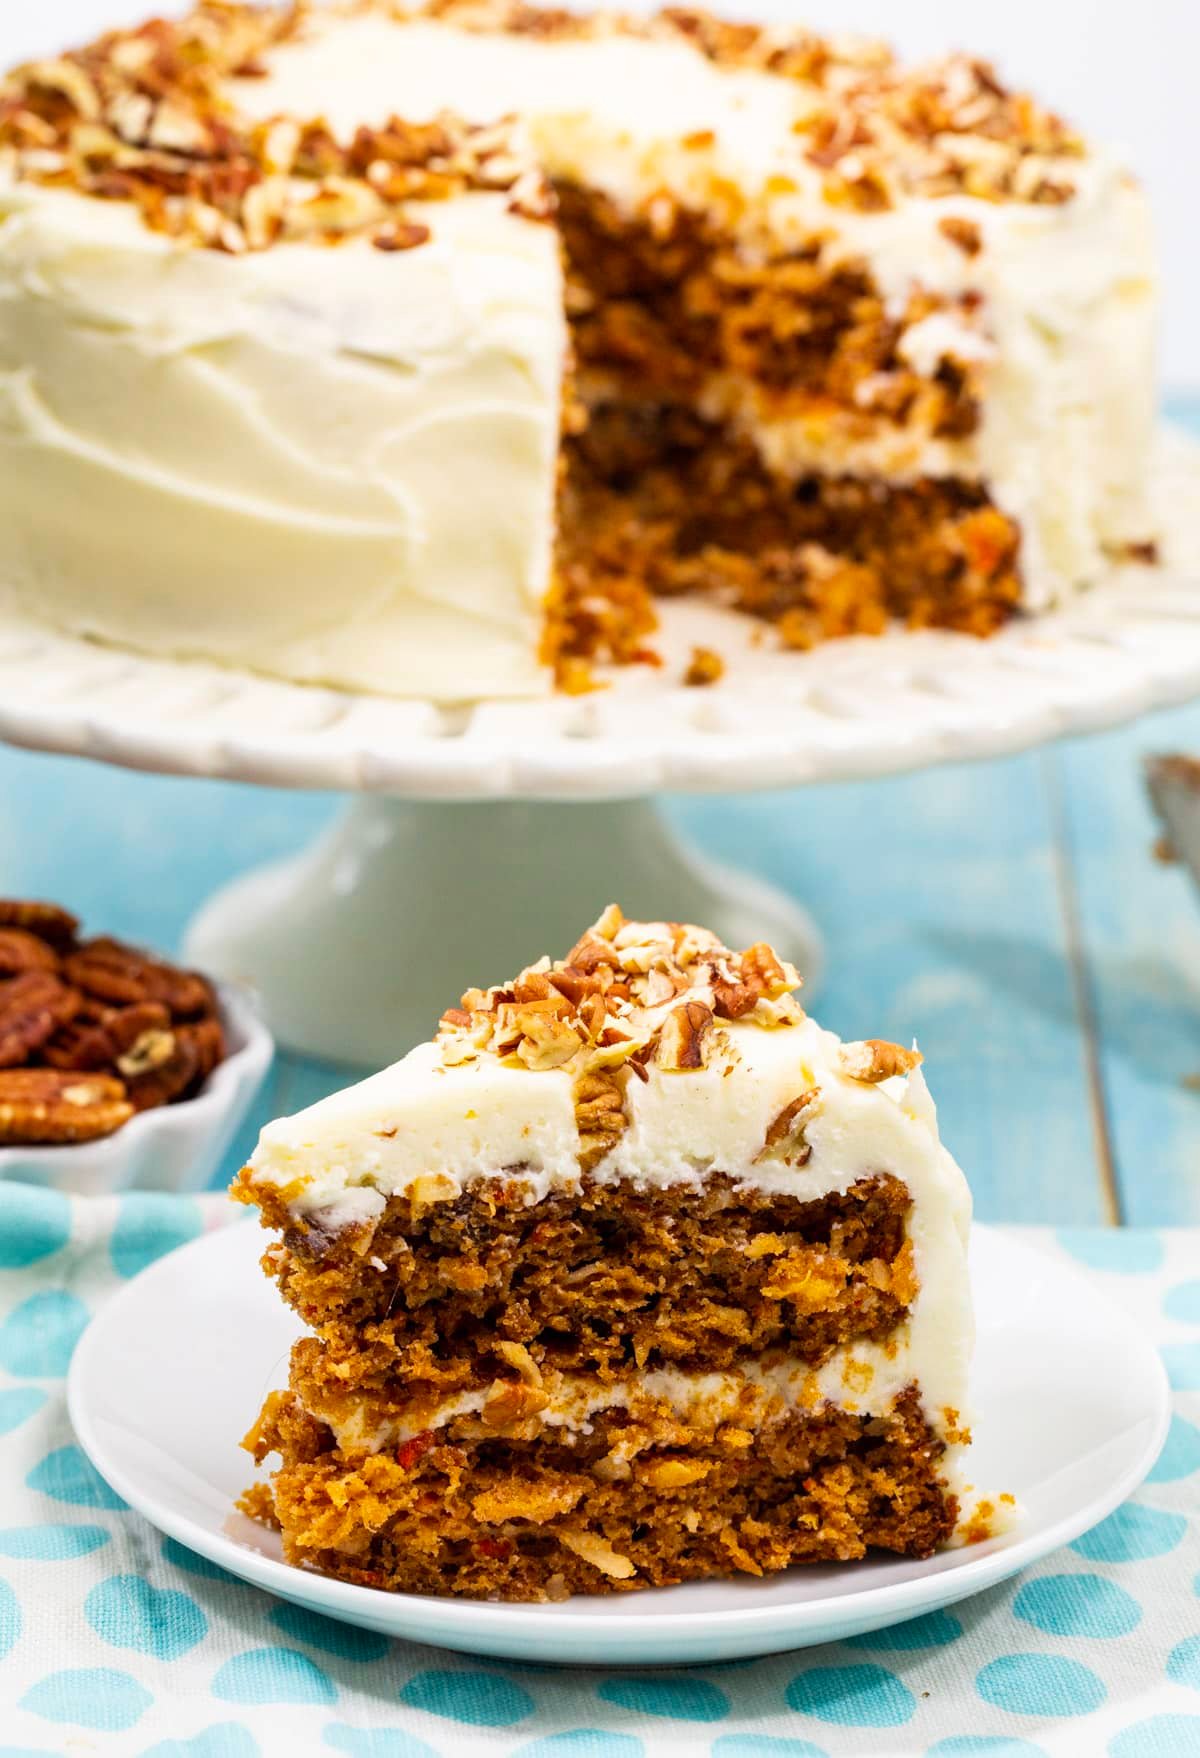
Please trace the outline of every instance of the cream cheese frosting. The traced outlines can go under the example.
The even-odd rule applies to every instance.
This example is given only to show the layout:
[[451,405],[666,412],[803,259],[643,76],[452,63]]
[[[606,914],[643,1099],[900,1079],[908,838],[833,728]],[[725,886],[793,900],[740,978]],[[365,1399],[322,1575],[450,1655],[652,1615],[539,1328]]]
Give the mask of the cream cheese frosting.
[[542,603],[549,581],[565,323],[556,240],[550,228],[509,212],[503,196],[480,192],[412,209],[433,235],[422,248],[391,255],[355,239],[337,246],[291,242],[236,257],[184,246],[147,228],[130,205],[14,182],[0,192],[0,601],[84,634],[165,655],[201,657],[311,682],[447,698],[535,692],[548,686],[538,655]]
[[[883,1345],[857,1344],[834,1355],[811,1378],[771,1366],[762,1390],[786,1404],[814,1395],[866,1413],[883,1414],[906,1385],[917,1383],[927,1419],[948,1447],[948,1469],[962,1477],[962,1432],[969,1420],[968,1376],[973,1330],[966,1255],[971,1205],[966,1179],[939,1139],[935,1109],[916,1057],[893,1046],[847,1045],[803,1014],[788,993],[796,973],[765,956],[737,958],[700,930],[669,924],[626,923],[611,910],[570,955],[585,965],[608,947],[632,999],[612,1002],[592,1041],[555,1067],[529,1065],[569,1047],[526,1036],[513,991],[532,990],[564,969],[542,961],[510,988],[469,994],[435,1039],[377,1075],[265,1128],[246,1175],[250,1192],[272,1185],[316,1241],[358,1228],[366,1240],[393,1195],[449,1202],[474,1181],[501,1176],[532,1204],[548,1194],[578,1189],[583,1178],[638,1188],[698,1185],[717,1172],[745,1187],[815,1200],[885,1171],[902,1181],[912,1201],[906,1228],[918,1289],[901,1328]],[[612,1145],[590,1163],[580,1121],[580,1080],[640,1056],[642,1076],[625,1079],[623,1124]],[[703,1383],[669,1374],[632,1382],[633,1391],[688,1404],[739,1395],[745,1376],[708,1376]],[[561,1421],[578,1423],[613,1401],[608,1389],[563,1384],[557,1401]],[[702,1035],[699,1049],[670,1037],[681,1010]],[[434,1419],[447,1420],[471,1408],[468,1393]],[[886,1052],[907,1072],[886,1076]],[[753,970],[767,973],[762,989],[746,977]]]

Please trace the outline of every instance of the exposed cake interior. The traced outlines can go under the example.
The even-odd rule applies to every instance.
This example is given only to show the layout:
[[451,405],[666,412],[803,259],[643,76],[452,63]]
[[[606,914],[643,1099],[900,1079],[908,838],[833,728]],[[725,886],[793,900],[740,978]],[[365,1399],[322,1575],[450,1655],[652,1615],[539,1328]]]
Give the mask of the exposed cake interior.
[[283,1465],[245,1504],[279,1526],[290,1560],[391,1589],[530,1598],[661,1585],[739,1569],[758,1574],[815,1558],[849,1560],[878,1547],[915,1555],[998,1528],[1005,1510],[971,1491],[965,1472],[971,1316],[964,1257],[970,1197],[942,1146],[916,1054],[885,1043],[842,1044],[805,1016],[792,996],[796,974],[763,944],[734,955],[702,929],[626,921],[615,907],[556,965],[545,959],[506,986],[469,992],[445,1017],[438,1038],[374,1078],[269,1128],[235,1188],[277,1236],[263,1264],[311,1332],[294,1346],[287,1391],[273,1394],[246,1444]]

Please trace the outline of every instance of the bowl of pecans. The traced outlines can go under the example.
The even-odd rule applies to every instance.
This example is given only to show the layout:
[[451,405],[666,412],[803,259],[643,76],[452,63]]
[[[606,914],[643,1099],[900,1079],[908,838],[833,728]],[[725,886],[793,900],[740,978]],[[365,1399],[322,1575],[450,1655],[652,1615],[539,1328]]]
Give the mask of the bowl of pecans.
[[194,1190],[206,1188],[268,1070],[274,1050],[271,1038],[247,995],[109,936],[81,937],[78,919],[55,903],[0,899],[0,1179],[32,1182],[83,1195],[129,1189]]

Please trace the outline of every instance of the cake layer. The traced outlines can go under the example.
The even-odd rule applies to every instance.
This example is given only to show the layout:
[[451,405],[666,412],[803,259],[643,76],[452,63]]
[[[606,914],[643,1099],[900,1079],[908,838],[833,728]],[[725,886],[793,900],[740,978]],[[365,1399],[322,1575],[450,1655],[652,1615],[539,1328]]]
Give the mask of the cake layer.
[[613,1409],[587,1430],[531,1440],[454,1440],[433,1431],[414,1437],[392,1452],[341,1452],[327,1429],[286,1393],[274,1396],[245,1443],[260,1459],[276,1451],[283,1461],[269,1492],[250,1490],[242,1506],[280,1528],[288,1561],[388,1590],[521,1599],[559,1599],[575,1592],[623,1591],[736,1572],[758,1575],[809,1560],[853,1560],[872,1547],[925,1556],[952,1537],[959,1509],[941,1474],[943,1443],[932,1434],[911,1391],[884,1420],[833,1410],[789,1415],[755,1435],[730,1423],[705,1438],[667,1417],[637,1433],[626,1412]]
[[949,478],[896,483],[880,477],[815,475],[788,482],[766,470],[757,451],[728,424],[704,421],[684,410],[605,404],[593,410],[586,430],[568,441],[569,538],[554,611],[562,651],[624,659],[643,644],[654,597],[702,592],[773,621],[784,643],[802,649],[843,634],[878,634],[896,617],[913,627],[946,627],[977,635],[991,634],[1011,616],[1021,600],[1021,533],[975,482]]
[[370,1277],[363,1276],[362,1243],[352,1234],[314,1260],[269,1191],[258,1194],[265,1220],[297,1241],[294,1249],[272,1248],[264,1262],[286,1300],[324,1340],[323,1376],[335,1391],[347,1383],[382,1397],[400,1388],[405,1403],[429,1389],[486,1388],[516,1360],[530,1373],[588,1373],[607,1381],[632,1371],[678,1363],[692,1370],[722,1368],[780,1346],[815,1366],[850,1338],[884,1338],[894,1330],[917,1292],[911,1250],[905,1244],[909,1194],[898,1180],[877,1174],[826,1198],[755,1191],[715,1172],[701,1185],[640,1189],[584,1178],[578,1189],[527,1203],[520,1182],[475,1182],[456,1200],[423,1205],[408,1197],[392,1197],[369,1242]]

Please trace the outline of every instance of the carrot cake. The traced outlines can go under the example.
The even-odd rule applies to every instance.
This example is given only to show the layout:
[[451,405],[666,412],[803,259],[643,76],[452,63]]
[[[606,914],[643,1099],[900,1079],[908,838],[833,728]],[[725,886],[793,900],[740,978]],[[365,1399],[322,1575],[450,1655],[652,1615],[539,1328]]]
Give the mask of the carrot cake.
[[738,955],[696,926],[627,921],[613,905],[562,961],[542,960],[505,986],[470,991],[444,1015],[437,1037],[385,1071],[267,1129],[233,1190],[276,1236],[262,1263],[311,1332],[293,1346],[287,1390],[272,1393],[245,1443],[260,1463],[278,1454],[278,1470],[245,1497],[246,1510],[279,1528],[288,1560],[363,1585],[414,1592],[532,1600],[631,1589],[889,1551],[916,1557],[997,1530],[1008,1510],[969,1489],[967,1377],[973,1332],[965,1253],[971,1200],[963,1176],[942,1145],[917,1053],[883,1041],[843,1043],[807,1018],[794,998],[797,974],[762,943]]
[[259,9],[210,0],[180,22],[155,21],[17,71],[0,85],[0,602],[75,633],[165,656],[198,656],[299,681],[450,700],[586,687],[592,661],[651,659],[658,596],[699,592],[767,619],[791,647],[904,621],[984,634],[1093,583],[1114,555],[1153,553],[1147,494],[1156,273],[1143,195],[1123,164],[967,54],[908,69],[877,44],[734,23],[677,7],[643,20],[536,9],[517,0],[439,0],[413,11],[379,0]]

